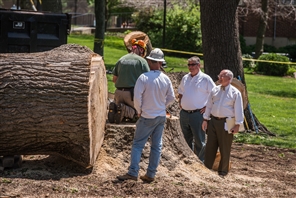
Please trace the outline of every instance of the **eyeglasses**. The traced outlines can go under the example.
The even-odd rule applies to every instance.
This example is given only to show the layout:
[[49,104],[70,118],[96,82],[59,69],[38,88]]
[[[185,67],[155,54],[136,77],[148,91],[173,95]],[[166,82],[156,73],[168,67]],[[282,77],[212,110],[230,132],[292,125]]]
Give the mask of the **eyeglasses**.
[[192,64],[188,64],[188,66],[194,66],[198,64],[199,63],[196,63]]
[[218,78],[224,78],[229,76],[223,75],[218,75]]

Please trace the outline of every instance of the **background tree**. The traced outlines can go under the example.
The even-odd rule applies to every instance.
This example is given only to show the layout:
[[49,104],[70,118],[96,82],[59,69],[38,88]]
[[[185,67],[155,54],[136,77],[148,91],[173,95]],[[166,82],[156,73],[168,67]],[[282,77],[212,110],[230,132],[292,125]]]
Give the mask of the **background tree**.
[[264,41],[266,29],[268,21],[268,4],[269,0],[261,0],[261,7],[262,13],[261,11],[259,26],[257,32],[256,42],[255,47],[255,58],[259,58],[262,53],[263,53],[264,47]]
[[[238,27],[237,8],[239,0],[226,0],[222,1],[212,0],[200,0],[201,14],[202,44],[203,42],[204,66],[205,72],[211,76],[214,81],[218,80],[217,74],[218,75],[222,69],[229,69],[234,73],[234,77],[240,76],[242,83],[246,85],[244,76],[239,39]],[[263,124],[262,125],[249,108],[246,108],[244,113],[249,127],[254,131],[257,129],[272,135]]]
[[[167,10],[166,17],[166,32],[165,47],[169,49],[197,52],[202,52],[201,45],[201,37],[200,18],[199,7],[194,4],[184,7],[182,6],[175,6],[171,7]],[[163,42],[163,10],[161,9],[156,10],[152,9],[145,9],[134,14],[134,20],[136,24],[136,28],[148,34],[153,46],[158,47],[162,46]]]
[[272,17],[276,17],[278,19],[294,21],[296,20],[296,8],[293,0],[243,0],[243,5],[239,7],[238,8],[239,15],[245,17],[249,15],[253,15],[258,16],[259,22],[258,28],[257,31],[255,49],[255,58],[258,58],[264,51],[268,51],[268,49],[265,49],[264,42],[266,29],[268,24],[268,22]]
[[105,13],[106,7],[105,9],[106,3],[106,1],[104,0],[95,0],[95,13],[96,25],[94,43],[94,52],[102,56],[103,58],[104,54],[104,43],[105,25]]
[[54,13],[62,13],[62,4],[61,0],[42,0],[42,10],[45,11],[50,11]]

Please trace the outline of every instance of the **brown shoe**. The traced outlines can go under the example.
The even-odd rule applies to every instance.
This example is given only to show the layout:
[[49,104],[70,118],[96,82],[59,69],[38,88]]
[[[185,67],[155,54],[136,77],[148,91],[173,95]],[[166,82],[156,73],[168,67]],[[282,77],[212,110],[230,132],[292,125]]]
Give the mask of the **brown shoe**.
[[140,176],[140,179],[144,182],[150,183],[154,181],[154,178],[149,177],[146,175],[142,176]]
[[136,181],[139,179],[137,177],[129,175],[130,174],[124,174],[126,175],[117,176],[117,179],[121,181],[129,180],[133,180]]

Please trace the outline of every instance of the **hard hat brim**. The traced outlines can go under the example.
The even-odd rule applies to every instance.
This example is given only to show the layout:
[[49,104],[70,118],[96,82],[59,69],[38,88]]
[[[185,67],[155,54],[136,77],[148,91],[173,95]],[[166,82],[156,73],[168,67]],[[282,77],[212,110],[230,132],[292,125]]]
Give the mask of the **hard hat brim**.
[[159,62],[164,62],[165,60],[163,58],[159,59],[157,59],[147,56],[146,58],[150,60],[153,60]]

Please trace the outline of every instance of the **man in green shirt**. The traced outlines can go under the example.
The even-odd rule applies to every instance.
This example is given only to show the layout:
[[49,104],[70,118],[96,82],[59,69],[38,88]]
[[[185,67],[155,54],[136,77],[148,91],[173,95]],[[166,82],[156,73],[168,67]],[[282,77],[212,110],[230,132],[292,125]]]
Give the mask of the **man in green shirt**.
[[139,40],[133,39],[132,42],[132,51],[128,54],[125,55],[119,59],[114,68],[112,72],[113,76],[113,81],[115,84],[116,89],[114,99],[116,103],[110,103],[109,108],[108,119],[110,123],[114,123],[114,122],[118,124],[122,121],[124,117],[126,118],[133,119],[137,113],[134,107],[133,97],[134,87],[137,80],[139,76],[143,73],[150,71],[147,61],[144,59],[147,50],[145,42],[143,40]]

